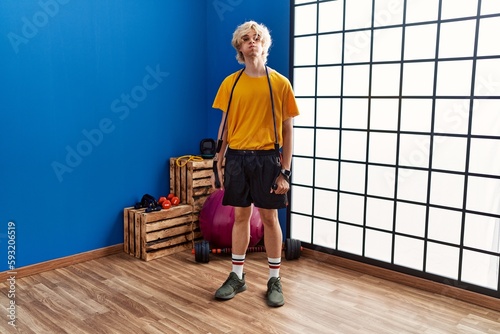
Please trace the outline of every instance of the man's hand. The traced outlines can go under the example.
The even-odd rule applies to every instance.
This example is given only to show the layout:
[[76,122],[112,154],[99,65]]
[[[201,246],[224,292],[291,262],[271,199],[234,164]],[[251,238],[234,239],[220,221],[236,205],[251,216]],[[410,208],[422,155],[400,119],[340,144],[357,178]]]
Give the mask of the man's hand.
[[271,188],[270,191],[270,193],[281,194],[285,194],[289,191],[290,187],[290,185],[288,181],[286,180],[285,176],[280,173],[276,180],[276,189]]
[[[211,180],[212,188],[215,189],[224,189],[223,183],[223,179],[222,168],[218,165],[217,161],[214,161],[213,168],[213,172],[211,176]],[[216,179],[216,174],[219,177],[217,178]]]

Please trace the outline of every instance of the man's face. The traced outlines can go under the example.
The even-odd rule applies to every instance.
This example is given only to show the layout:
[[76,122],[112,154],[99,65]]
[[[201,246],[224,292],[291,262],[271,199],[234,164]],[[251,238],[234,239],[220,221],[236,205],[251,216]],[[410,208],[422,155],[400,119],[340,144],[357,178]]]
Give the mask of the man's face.
[[240,46],[239,51],[244,55],[245,59],[255,57],[260,57],[262,54],[262,44],[261,37],[255,30],[250,30],[248,33],[243,35],[240,42]]

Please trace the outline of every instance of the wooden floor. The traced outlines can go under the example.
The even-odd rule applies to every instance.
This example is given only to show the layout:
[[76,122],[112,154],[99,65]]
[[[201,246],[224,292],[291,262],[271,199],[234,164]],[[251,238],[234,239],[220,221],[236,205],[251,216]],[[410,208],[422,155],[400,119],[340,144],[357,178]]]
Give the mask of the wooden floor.
[[270,308],[266,305],[264,297],[268,271],[265,253],[248,253],[245,267],[248,290],[225,302],[216,301],[213,297],[215,291],[226,278],[231,267],[228,255],[212,255],[208,264],[196,263],[191,253],[187,251],[148,262],[139,260],[122,253],[18,279],[16,283],[16,329],[8,325],[7,310],[9,304],[8,287],[4,282],[0,286],[0,333],[7,333],[191,333],[500,333],[500,312],[386,281],[345,269],[325,264],[310,256],[303,256],[299,260],[283,262],[281,272],[286,304],[279,308]]

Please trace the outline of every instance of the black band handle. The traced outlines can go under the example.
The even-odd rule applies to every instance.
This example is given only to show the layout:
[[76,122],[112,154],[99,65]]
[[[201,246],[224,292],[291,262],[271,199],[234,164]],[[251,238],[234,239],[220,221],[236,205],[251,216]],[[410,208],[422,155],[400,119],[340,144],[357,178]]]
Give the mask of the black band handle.
[[214,184],[217,189],[221,188],[221,183],[219,177],[217,165],[217,161],[214,160],[213,163],[213,171],[215,179],[215,184]]

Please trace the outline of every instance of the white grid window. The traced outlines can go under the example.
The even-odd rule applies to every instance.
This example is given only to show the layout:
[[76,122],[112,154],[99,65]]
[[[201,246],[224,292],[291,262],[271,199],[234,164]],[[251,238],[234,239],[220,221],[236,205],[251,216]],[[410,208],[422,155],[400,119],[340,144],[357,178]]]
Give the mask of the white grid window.
[[302,114],[295,120],[292,199],[289,209],[289,234],[314,248],[450,284],[500,298],[500,48],[497,37],[500,26],[500,1],[481,0],[302,0],[294,2],[292,10],[293,33],[292,38],[292,80]]

